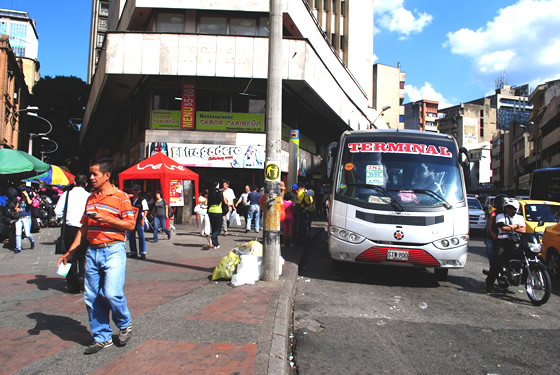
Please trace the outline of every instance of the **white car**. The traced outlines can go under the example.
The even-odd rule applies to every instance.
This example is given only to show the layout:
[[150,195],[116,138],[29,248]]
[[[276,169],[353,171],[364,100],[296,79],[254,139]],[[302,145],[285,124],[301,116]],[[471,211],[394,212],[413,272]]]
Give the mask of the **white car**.
[[486,230],[487,222],[486,215],[479,200],[473,197],[468,197],[467,200],[469,216],[470,231],[472,232],[473,230],[482,231]]

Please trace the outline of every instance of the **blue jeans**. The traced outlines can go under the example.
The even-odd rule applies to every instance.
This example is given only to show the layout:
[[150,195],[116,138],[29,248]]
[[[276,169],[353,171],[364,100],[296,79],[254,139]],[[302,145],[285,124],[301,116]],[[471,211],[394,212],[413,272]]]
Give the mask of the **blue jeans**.
[[25,216],[20,218],[15,222],[16,236],[16,250],[21,250],[22,242],[22,228],[26,236],[32,244],[35,241],[31,233],[31,216]]
[[109,314],[111,310],[113,320],[118,329],[126,329],[131,323],[131,316],[123,289],[125,280],[126,262],[125,242],[120,242],[109,246],[96,249],[89,246],[86,256],[86,265],[84,289],[84,298],[89,318],[91,331],[95,342],[105,342],[112,338],[113,331],[110,326]]
[[158,230],[160,223],[164,232],[169,236],[170,234],[169,230],[166,226],[166,220],[164,216],[154,216],[154,241],[158,241]]
[[[127,232],[129,243],[130,250],[131,254],[142,254],[146,254],[146,243],[144,231],[144,227],[140,224],[137,224],[135,230]],[[137,251],[136,238],[136,233],[138,233],[139,244],[138,245],[139,249]]]
[[255,220],[255,232],[259,232],[260,228],[260,209],[259,205],[254,205],[254,204],[249,206],[248,211],[248,218],[246,224],[246,230],[250,230],[251,228],[251,222],[254,216]]

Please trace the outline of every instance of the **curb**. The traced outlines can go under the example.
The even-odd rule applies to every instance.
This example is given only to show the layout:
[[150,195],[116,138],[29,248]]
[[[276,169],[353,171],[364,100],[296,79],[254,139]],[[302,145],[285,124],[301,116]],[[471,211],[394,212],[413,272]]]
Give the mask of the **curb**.
[[[295,298],[297,277],[300,263],[306,249],[299,245],[293,262],[286,262],[284,266],[285,271],[287,269],[285,280],[281,280],[284,284],[276,301],[276,305],[271,307],[274,312],[265,322],[262,334],[265,335],[266,347],[264,353],[269,346],[269,352],[255,359],[254,373],[260,374],[281,375],[286,375],[291,373],[288,356],[290,340],[289,336],[293,321],[293,306]],[[325,230],[321,226],[311,237],[310,243]],[[268,327],[272,327],[271,331]]]

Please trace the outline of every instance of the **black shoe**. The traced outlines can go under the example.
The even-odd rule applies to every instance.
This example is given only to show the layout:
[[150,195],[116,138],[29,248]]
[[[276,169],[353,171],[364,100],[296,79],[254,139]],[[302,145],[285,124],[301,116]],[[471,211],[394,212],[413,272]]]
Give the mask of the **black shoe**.
[[35,242],[33,241],[31,241],[31,244],[30,249],[34,249],[35,247]]
[[144,254],[140,254],[139,258],[140,256],[140,259],[145,260],[146,259],[146,255]]
[[113,343],[112,339],[107,340],[109,341],[103,342],[95,342],[91,345],[86,348],[84,352],[84,354],[94,354],[107,347],[109,347],[113,345]]
[[118,338],[120,346],[125,346],[131,338],[132,334],[132,325],[129,325],[127,328],[123,329],[122,328],[119,332]]
[[138,255],[134,253],[131,253],[127,255],[131,258],[137,258],[138,256]]
[[15,249],[14,253],[15,251],[15,254],[17,254],[21,252],[21,249]]
[[170,232],[166,235],[168,236],[168,241],[171,237],[171,232]]

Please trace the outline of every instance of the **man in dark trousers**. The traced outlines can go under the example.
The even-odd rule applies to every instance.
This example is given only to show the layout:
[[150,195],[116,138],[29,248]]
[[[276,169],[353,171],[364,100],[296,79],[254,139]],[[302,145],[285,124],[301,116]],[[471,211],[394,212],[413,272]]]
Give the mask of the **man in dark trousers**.
[[[87,200],[90,195],[90,193],[84,189],[87,184],[87,177],[82,174],[76,176],[75,180],[76,186],[69,191],[64,192],[60,198],[55,208],[55,215],[60,218],[64,216],[64,212],[66,204],[66,195],[69,194],[68,199],[68,203],[65,222],[66,226],[64,236],[64,243],[68,245],[72,244],[77,232],[82,227],[81,220],[85,210]],[[84,290],[85,260],[85,255],[87,248],[87,244],[82,244],[76,251],[75,256],[69,261],[73,264],[66,277],[68,289],[72,293],[78,293]]]
[[123,289],[125,280],[126,262],[125,236],[127,231],[135,230],[135,219],[132,205],[127,194],[119,190],[110,182],[112,161],[107,159],[94,162],[90,167],[90,182],[95,191],[88,199],[85,212],[81,221],[82,225],[67,253],[60,257],[56,265],[65,264],[85,241],[89,241],[88,249],[86,255],[86,266],[84,298],[88,314],[91,331],[94,339],[94,343],[85,349],[84,354],[94,354],[105,348],[113,345],[112,336],[113,332],[110,326],[110,313],[115,324],[119,330],[118,339],[121,346],[125,346],[132,336],[131,316]]
[[[144,260],[146,256],[146,244],[144,228],[145,219],[149,209],[146,199],[140,195],[141,191],[140,185],[134,184],[132,190],[133,197],[130,197],[132,205],[138,209],[138,214],[137,216],[135,230],[128,232],[128,236],[130,251],[130,256],[133,258],[139,257]],[[136,242],[136,235],[138,235],[138,248]]]

